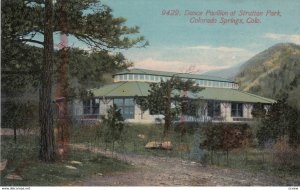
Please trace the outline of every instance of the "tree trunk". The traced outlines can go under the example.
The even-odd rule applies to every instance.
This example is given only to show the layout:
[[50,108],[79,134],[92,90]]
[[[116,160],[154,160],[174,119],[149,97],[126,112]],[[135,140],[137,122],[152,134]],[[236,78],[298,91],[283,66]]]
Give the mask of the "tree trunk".
[[66,5],[66,0],[61,0],[60,19],[61,36],[60,49],[60,57],[58,69],[58,77],[56,89],[56,100],[59,112],[58,115],[57,132],[57,138],[58,152],[61,159],[66,159],[66,155],[68,154],[69,150],[69,120],[67,103],[68,91],[68,76],[67,78],[68,70],[68,40],[66,34],[68,30],[67,25]]
[[68,90],[67,83],[67,68],[68,62],[67,58],[68,54],[68,50],[64,47],[60,52],[60,64],[58,70],[58,78],[56,90],[56,104],[58,107],[58,111],[57,132],[57,143],[60,155],[61,158],[64,159],[69,151],[69,119],[68,110],[67,99],[68,95],[67,88]]
[[229,164],[229,150],[226,150],[226,155],[227,163],[227,167]]
[[17,131],[15,123],[13,128],[14,134],[14,141],[15,145],[17,141],[17,134],[16,129]]
[[41,76],[40,100],[39,103],[39,121],[41,129],[40,144],[40,149],[39,156],[40,160],[47,162],[55,160],[54,137],[53,126],[53,114],[51,104],[52,86],[53,64],[53,28],[52,30],[53,22],[52,24],[53,16],[52,14],[53,10],[52,0],[45,0],[45,13],[44,28],[45,26],[44,33],[44,57]]
[[164,132],[163,133],[166,140],[168,140],[169,136],[171,123],[171,119],[169,114],[166,114],[165,117]]
[[211,156],[210,154],[211,158],[211,163],[213,166],[213,150],[211,150]]
[[172,92],[171,85],[171,79],[169,82],[168,80],[167,89],[166,99],[167,103],[166,101],[165,113],[165,117],[164,119],[165,121],[163,134],[165,139],[168,140],[169,136],[170,129],[171,123],[171,90]]

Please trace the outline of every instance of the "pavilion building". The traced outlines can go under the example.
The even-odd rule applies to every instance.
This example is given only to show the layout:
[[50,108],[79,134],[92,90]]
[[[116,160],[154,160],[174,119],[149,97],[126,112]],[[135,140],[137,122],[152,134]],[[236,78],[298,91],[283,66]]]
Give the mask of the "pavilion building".
[[75,115],[77,119],[86,120],[100,120],[102,116],[106,114],[108,108],[114,104],[120,108],[125,121],[135,123],[152,123],[158,120],[163,120],[163,116],[158,114],[153,114],[149,110],[142,112],[140,108],[134,101],[134,97],[139,96],[145,97],[149,94],[150,84],[169,80],[173,77],[177,77],[183,80],[193,80],[196,85],[205,88],[201,91],[196,93],[188,92],[181,92],[190,99],[195,100],[202,100],[204,103],[203,109],[198,111],[201,112],[201,116],[197,118],[188,115],[184,116],[184,120],[191,121],[198,119],[197,121],[228,122],[243,122],[251,120],[253,107],[257,105],[262,105],[266,108],[276,101],[274,100],[246,92],[239,90],[239,86],[236,82],[226,79],[198,74],[188,74],[140,69],[130,69],[113,75],[114,82],[96,89],[92,89],[91,92],[95,95],[91,100],[77,101],[73,104],[73,115]]

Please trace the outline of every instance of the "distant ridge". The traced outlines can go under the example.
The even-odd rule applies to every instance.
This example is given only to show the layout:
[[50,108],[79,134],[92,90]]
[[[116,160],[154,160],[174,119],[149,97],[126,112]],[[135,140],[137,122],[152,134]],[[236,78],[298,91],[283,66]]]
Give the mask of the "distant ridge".
[[246,91],[262,96],[275,99],[280,98],[284,96],[284,94],[288,95],[288,101],[291,105],[295,106],[300,109],[300,50],[300,46],[292,43],[281,43],[273,46],[259,53],[247,61],[239,67],[240,70],[235,77],[235,81],[240,84],[240,89]]
[[225,78],[225,79],[234,80],[235,76],[239,73],[241,65],[243,64],[241,63],[237,65],[236,66],[225,69],[215,70],[209,71],[202,74],[212,76],[218,77]]

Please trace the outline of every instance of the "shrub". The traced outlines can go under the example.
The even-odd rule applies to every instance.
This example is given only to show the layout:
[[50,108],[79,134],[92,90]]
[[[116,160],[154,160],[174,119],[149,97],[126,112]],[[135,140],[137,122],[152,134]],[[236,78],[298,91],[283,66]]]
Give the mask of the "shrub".
[[200,147],[211,151],[211,156],[213,151],[221,150],[227,152],[227,161],[228,159],[228,155],[229,151],[234,150],[232,149],[240,148],[245,146],[245,141],[248,146],[253,144],[253,137],[252,133],[247,124],[229,124],[222,123],[218,124],[213,124],[202,128],[202,142],[200,143]]
[[279,138],[284,136],[288,136],[288,143],[295,147],[300,144],[300,132],[299,128],[300,122],[300,112],[287,104],[286,98],[282,98],[284,99],[279,100],[271,106],[267,113],[261,120],[261,125],[258,129],[256,135],[259,143],[262,147],[266,142],[270,141],[275,141]]
[[299,147],[298,150],[295,148],[294,148],[289,145],[289,140],[287,136],[282,136],[284,137],[280,137],[273,146],[272,151],[273,149],[273,157],[275,161],[279,163],[282,167],[289,166],[294,166],[295,164],[296,159],[299,158],[300,154],[299,153]]
[[252,144],[253,140],[253,136],[252,133],[247,124],[226,124],[223,123],[219,124],[213,124],[202,128],[202,132],[203,140],[200,144],[201,147],[210,150],[221,150],[228,151],[232,149],[241,147],[244,143],[244,141],[247,141],[247,144]]
[[122,140],[122,135],[124,127],[124,120],[121,113],[119,107],[118,109],[115,104],[109,108],[107,112],[107,116],[103,117],[103,126],[98,133],[101,137],[103,137],[105,143],[112,143],[113,147],[113,152],[114,150],[114,144],[117,140],[118,141]]

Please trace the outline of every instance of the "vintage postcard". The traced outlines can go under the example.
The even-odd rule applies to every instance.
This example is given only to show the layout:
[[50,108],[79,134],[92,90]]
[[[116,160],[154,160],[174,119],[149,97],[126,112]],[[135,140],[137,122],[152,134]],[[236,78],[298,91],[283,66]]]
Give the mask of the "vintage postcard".
[[55,186],[88,188],[108,186],[175,187],[191,187],[248,186],[287,187],[291,190],[299,190],[300,181],[300,0],[97,0],[2,0],[1,5],[1,179],[1,189],[24,189],[51,188]]

